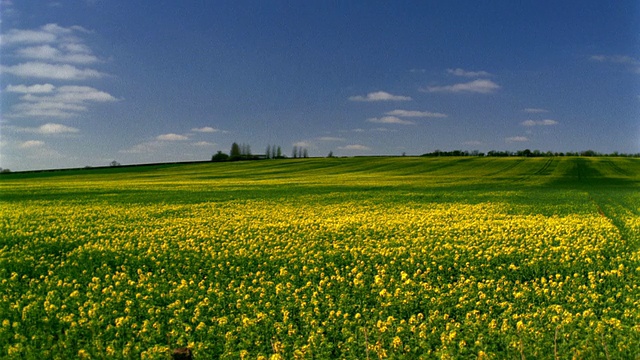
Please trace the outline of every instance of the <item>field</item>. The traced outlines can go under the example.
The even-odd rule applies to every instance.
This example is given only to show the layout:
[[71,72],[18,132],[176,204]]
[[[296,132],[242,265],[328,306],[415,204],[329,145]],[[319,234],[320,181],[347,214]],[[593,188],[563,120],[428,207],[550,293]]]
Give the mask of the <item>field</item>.
[[245,162],[147,166],[4,175],[0,179],[0,359],[138,358],[167,359],[172,348],[189,346],[197,359],[303,359],[454,358],[639,359],[640,341],[640,160],[627,158],[372,158],[273,160]]

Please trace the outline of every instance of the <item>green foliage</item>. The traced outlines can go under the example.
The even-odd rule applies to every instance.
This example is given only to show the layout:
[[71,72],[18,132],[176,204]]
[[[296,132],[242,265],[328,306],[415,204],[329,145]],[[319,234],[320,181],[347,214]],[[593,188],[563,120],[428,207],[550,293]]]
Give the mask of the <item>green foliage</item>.
[[222,151],[218,151],[217,153],[213,155],[211,160],[214,162],[220,162],[229,160],[229,155],[226,154],[221,152]]

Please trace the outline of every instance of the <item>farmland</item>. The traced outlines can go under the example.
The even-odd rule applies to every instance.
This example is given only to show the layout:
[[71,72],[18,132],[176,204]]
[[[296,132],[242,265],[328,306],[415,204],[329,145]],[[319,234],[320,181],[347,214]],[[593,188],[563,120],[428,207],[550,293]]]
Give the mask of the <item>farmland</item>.
[[197,359],[384,358],[550,358],[637,358],[640,339],[640,160],[628,158],[364,158],[280,160],[130,167],[5,175],[0,178],[0,358],[54,358],[167,359],[170,349],[188,345]]

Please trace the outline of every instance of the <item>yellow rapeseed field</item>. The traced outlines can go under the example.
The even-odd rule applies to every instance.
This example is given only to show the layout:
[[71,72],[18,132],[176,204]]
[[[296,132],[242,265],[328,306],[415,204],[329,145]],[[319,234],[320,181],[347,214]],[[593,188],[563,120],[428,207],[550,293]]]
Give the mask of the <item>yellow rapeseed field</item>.
[[517,358],[638,358],[640,347],[640,254],[639,250],[640,216],[637,192],[589,191],[584,189],[522,190],[495,184],[473,189],[442,189],[440,184],[425,182],[426,190],[416,185],[403,189],[379,179],[380,188],[371,189],[369,176],[362,187],[346,173],[327,178],[323,187],[294,188],[257,179],[224,180],[225,187],[207,189],[201,181],[176,180],[175,168],[167,174],[157,169],[157,175],[182,186],[176,189],[155,178],[104,179],[94,184],[87,178],[12,180],[1,183],[5,194],[0,225],[0,357],[12,359],[129,359],[166,359],[172,348],[188,346],[196,359],[290,359],[467,358],[490,359]]

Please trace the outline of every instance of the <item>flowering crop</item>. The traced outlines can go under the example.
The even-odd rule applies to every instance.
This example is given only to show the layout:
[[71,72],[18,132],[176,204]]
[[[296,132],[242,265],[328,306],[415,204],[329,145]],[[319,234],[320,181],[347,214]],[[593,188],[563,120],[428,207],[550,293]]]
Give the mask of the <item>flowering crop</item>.
[[[488,358],[634,358],[640,345],[640,250],[640,194],[631,186],[589,192],[591,188],[556,186],[539,187],[537,177],[522,191],[506,186],[503,180],[469,189],[445,187],[433,180],[408,179],[412,186],[396,187],[404,175],[388,174],[389,170],[327,171],[327,179],[300,178],[296,188],[283,179],[267,175],[251,178],[249,169],[270,173],[266,165],[251,165],[242,170],[224,163],[225,179],[184,178],[209,171],[197,166],[156,170],[151,174],[131,173],[126,180],[102,174],[89,183],[86,177],[6,181],[0,184],[6,193],[24,193],[4,199],[0,227],[0,355],[9,358],[128,358],[165,359],[171,348],[189,346],[197,359],[218,358]],[[392,168],[394,158],[382,163]],[[556,167],[570,169],[564,162]]]

